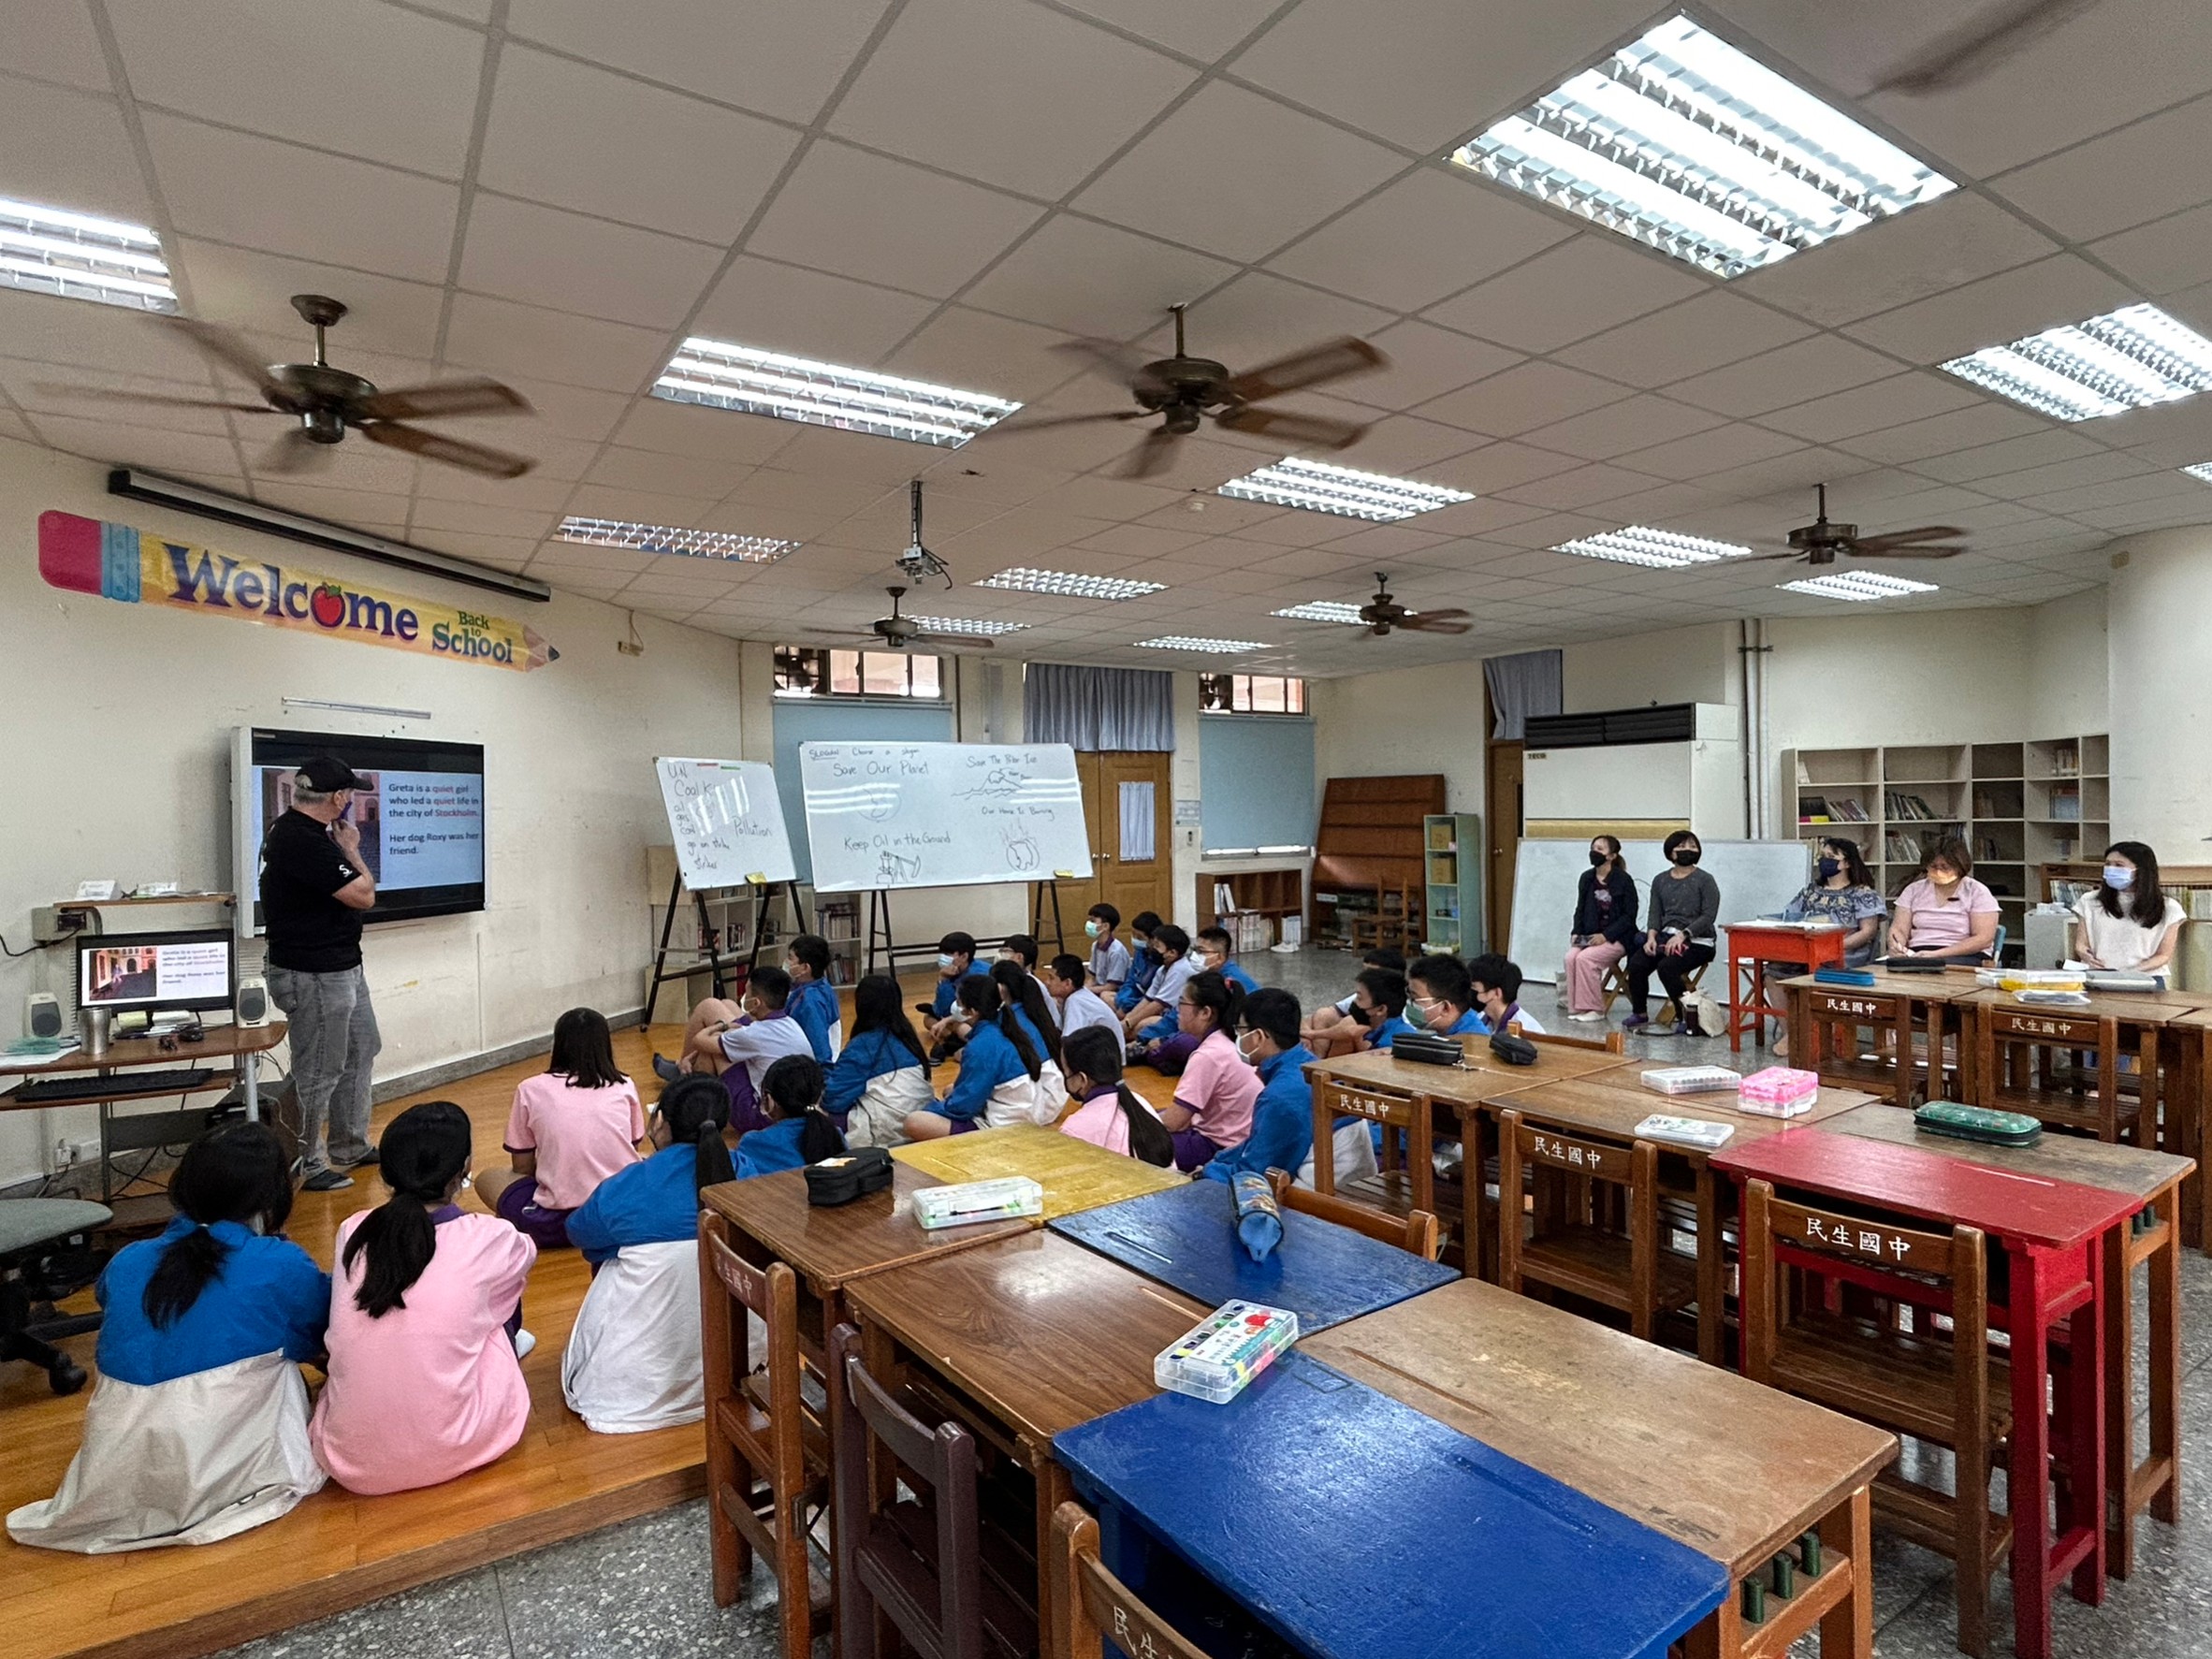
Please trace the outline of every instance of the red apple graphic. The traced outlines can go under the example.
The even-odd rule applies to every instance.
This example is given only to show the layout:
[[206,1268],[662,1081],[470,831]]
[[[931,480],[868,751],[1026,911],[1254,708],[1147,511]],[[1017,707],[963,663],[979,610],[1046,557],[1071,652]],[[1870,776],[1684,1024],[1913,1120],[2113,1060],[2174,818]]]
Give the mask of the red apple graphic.
[[327,582],[315,589],[311,598],[311,614],[318,624],[327,628],[335,628],[344,619],[345,603],[342,589],[335,583]]

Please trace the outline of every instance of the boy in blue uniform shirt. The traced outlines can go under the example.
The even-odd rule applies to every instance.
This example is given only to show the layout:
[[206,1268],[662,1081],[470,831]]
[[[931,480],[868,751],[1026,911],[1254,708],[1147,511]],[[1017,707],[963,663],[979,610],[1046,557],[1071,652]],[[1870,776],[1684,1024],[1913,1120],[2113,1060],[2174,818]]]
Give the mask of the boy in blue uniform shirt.
[[930,1003],[916,1005],[916,1011],[923,1016],[923,1036],[929,1046],[927,1058],[932,1064],[959,1051],[968,1030],[956,999],[960,982],[971,972],[976,948],[975,939],[965,931],[953,931],[941,937],[937,962],[939,980]]
[[1117,907],[1103,902],[1090,908],[1084,932],[1091,942],[1087,969],[1092,987],[1103,999],[1115,997],[1131,971],[1131,952],[1116,937],[1121,919]]
[[1199,969],[1191,955],[1189,936],[1176,924],[1161,924],[1152,934],[1151,948],[1159,963],[1138,1003],[1124,1015],[1124,1025],[1131,1042],[1148,1047],[1176,1035],[1180,1031],[1175,1011],[1185,986]]
[[1417,959],[1406,972],[1408,992],[1404,1019],[1412,1029],[1448,1037],[1486,1031],[1480,1016],[1473,1008],[1473,991],[1468,968],[1459,958],[1447,954],[1430,954]]
[[1518,1024],[1523,1035],[1545,1036],[1543,1026],[1521,1008],[1517,997],[1522,982],[1522,971],[1504,955],[1492,953],[1474,957],[1467,965],[1474,1010],[1480,1023],[1477,1028],[1487,1034],[1505,1030]]
[[1279,988],[1259,989],[1244,999],[1237,1045],[1239,1054],[1258,1069],[1262,1086],[1254,1107],[1251,1134],[1242,1145],[1221,1149],[1199,1172],[1203,1178],[1232,1184],[1237,1174],[1282,1169],[1295,1178],[1312,1152],[1312,1091],[1302,1069],[1316,1057],[1300,1041],[1301,1007],[1295,996]]
[[1131,957],[1127,976],[1113,1001],[1116,1012],[1126,1016],[1139,1002],[1159,966],[1159,958],[1152,944],[1153,938],[1162,922],[1157,913],[1147,910],[1139,913],[1131,923]]
[[1248,996],[1260,988],[1259,982],[1233,959],[1231,953],[1232,940],[1227,930],[1216,925],[1201,929],[1196,936],[1195,952],[1199,961],[1198,971],[1215,970],[1222,973],[1225,978],[1237,984]]
[[793,983],[785,1004],[787,1011],[807,1035],[810,1050],[817,1061],[825,1066],[835,1059],[842,1040],[841,1008],[836,988],[828,982],[832,954],[827,941],[819,936],[805,933],[793,939],[783,966]]
[[1404,1015],[1408,992],[1404,973],[1384,968],[1369,968],[1356,977],[1351,1020],[1361,1034],[1361,1046],[1370,1050],[1389,1050],[1396,1037],[1412,1029]]

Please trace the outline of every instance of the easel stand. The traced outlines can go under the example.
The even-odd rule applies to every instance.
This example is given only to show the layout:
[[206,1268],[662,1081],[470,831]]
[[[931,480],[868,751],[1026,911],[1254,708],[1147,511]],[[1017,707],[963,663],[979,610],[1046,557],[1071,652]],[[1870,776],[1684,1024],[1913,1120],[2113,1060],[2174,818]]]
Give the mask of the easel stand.
[[[660,986],[666,982],[688,980],[703,968],[711,972],[714,997],[727,998],[733,973],[740,994],[757,964],[772,897],[778,889],[787,890],[796,931],[808,931],[808,919],[795,881],[749,883],[754,901],[750,928],[751,950],[743,957],[724,953],[721,931],[712,924],[705,891],[691,893],[699,943],[691,949],[671,944],[674,924],[684,892],[680,870],[673,879],[656,955],[645,990],[644,1018],[650,1022]],[[677,961],[670,967],[672,953]]]
[[[874,973],[880,959],[895,978],[901,957],[911,959],[926,955],[933,961],[937,953],[936,941],[900,946],[895,942],[889,908],[889,889],[870,889],[866,935],[866,944],[865,972]],[[1066,949],[1057,880],[1031,883],[1030,936],[1039,941],[1041,954],[1046,937],[1042,924],[1048,900],[1052,918],[1051,942],[1056,953]],[[995,949],[1004,943],[1004,937],[976,939],[978,951]]]

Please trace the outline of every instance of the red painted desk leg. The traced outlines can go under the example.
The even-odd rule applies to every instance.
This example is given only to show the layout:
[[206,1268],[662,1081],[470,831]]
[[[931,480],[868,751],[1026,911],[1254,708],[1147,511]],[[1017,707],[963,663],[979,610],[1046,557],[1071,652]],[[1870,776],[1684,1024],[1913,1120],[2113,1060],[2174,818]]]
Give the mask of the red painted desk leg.
[[2008,1477],[2008,1505],[2013,1520],[2012,1573],[2016,1616],[2016,1659],[2051,1659],[2050,1508],[2047,1333],[2044,1321],[2045,1263],[2041,1254],[2029,1246],[2009,1246],[2011,1261],[2013,1440]]
[[2103,1297],[2107,1293],[2102,1241],[2091,1241],[2081,1253],[2090,1285],[2090,1296],[2070,1317],[2069,1346],[2074,1362],[2070,1365],[2067,1433],[2072,1464],[2057,1535],[2069,1541],[2078,1529],[2088,1532],[2088,1551],[2073,1571],[2072,1588],[2074,1598],[2093,1606],[2101,1605],[2105,1594],[2104,1460],[2106,1456],[2104,1394],[2107,1384]]

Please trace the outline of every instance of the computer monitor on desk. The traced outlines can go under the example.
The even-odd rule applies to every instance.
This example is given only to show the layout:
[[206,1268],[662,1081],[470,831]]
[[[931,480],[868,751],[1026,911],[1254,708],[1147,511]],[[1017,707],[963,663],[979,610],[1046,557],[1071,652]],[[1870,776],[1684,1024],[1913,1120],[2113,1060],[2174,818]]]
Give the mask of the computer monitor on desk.
[[194,1012],[230,1009],[236,991],[235,934],[225,928],[159,933],[80,935],[77,943],[77,997],[80,1009],[102,1008],[116,1011]]

